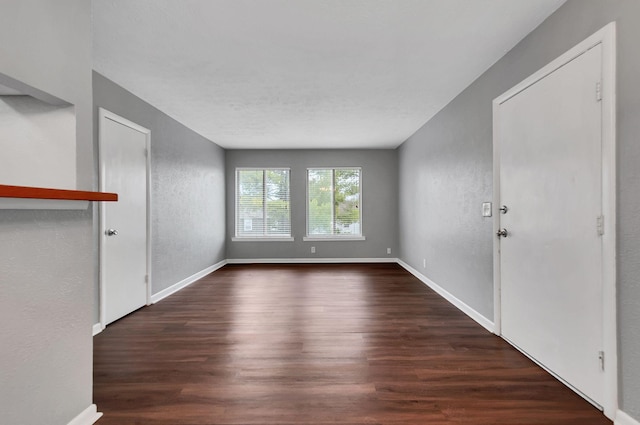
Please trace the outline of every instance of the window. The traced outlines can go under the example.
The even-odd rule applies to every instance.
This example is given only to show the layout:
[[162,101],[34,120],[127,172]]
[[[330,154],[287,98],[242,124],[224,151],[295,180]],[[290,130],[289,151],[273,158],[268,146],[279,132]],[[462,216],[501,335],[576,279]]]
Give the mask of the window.
[[235,235],[237,239],[248,238],[291,238],[290,213],[290,169],[236,169],[236,228]]
[[362,238],[361,224],[362,220],[361,211],[361,168],[314,168],[307,170],[307,194],[308,199],[307,212],[307,238]]

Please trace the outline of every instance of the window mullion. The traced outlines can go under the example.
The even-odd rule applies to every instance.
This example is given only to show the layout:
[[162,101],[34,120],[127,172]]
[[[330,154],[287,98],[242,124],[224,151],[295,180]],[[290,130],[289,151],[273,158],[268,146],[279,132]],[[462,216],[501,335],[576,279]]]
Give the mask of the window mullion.
[[262,232],[263,236],[267,236],[267,209],[266,204],[267,206],[266,197],[266,178],[267,170],[265,169],[266,170],[262,170],[263,177],[262,182],[262,203],[263,201],[262,207],[263,217],[262,228]]
[[336,209],[335,200],[335,169],[332,169],[331,190],[331,214],[332,214],[331,218],[332,228],[331,234],[334,235],[336,234],[336,214],[335,207]]
[[240,203],[240,195],[241,197],[240,188],[240,171],[236,169],[236,196],[235,217],[236,215],[235,224],[235,236],[239,235],[240,211],[241,208]]

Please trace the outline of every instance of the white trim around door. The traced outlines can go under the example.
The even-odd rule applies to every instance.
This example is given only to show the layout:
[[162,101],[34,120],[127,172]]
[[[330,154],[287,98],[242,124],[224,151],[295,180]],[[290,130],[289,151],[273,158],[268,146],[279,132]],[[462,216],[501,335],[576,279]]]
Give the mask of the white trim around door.
[[[498,110],[500,105],[524,90],[597,45],[602,45],[602,84],[601,88],[602,104],[602,195],[605,232],[602,239],[603,257],[603,325],[605,381],[603,409],[606,416],[611,419],[615,417],[618,407],[617,325],[616,310],[616,123],[616,23],[612,22],[522,82],[494,100],[493,105],[493,174],[494,236],[499,229],[500,205],[500,150],[499,117]],[[501,307],[500,246],[496,237],[494,241],[494,324],[496,334],[501,335]]]
[[[151,234],[152,230],[151,223],[151,169],[150,130],[120,116],[105,109],[100,107],[98,108],[99,124],[99,158],[100,182],[99,186],[101,191],[105,191],[105,172],[103,150],[102,144],[104,124],[105,120],[110,120],[145,134],[146,140],[146,236],[146,304],[151,305],[152,276],[151,273]],[[99,316],[101,329],[106,328],[105,305],[104,271],[102,265],[104,262],[104,238],[99,237],[100,243],[100,299],[99,304],[100,308],[100,312]],[[105,203],[101,203],[100,208],[100,213],[99,236],[101,236],[106,229],[104,220],[105,214]]]

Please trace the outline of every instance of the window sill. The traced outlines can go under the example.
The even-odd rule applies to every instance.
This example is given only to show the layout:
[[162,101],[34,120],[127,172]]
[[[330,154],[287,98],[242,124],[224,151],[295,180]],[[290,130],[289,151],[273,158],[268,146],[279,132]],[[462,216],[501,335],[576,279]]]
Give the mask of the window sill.
[[231,242],[293,242],[295,238],[291,237],[252,237],[254,238],[246,237],[233,237]]
[[342,236],[344,237],[336,236],[329,236],[325,237],[313,236],[310,237],[308,236],[303,237],[303,241],[362,241],[366,240],[365,236]]

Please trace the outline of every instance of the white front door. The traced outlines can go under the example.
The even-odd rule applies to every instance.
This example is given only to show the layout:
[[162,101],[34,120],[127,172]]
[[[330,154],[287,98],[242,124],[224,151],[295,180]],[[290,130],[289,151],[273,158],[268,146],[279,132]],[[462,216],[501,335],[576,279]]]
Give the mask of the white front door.
[[602,110],[598,90],[602,80],[602,45],[596,45],[499,105],[496,131],[499,135],[499,171],[500,204],[507,207],[506,213],[499,214],[500,227],[507,231],[507,236],[500,239],[501,323],[503,336],[595,404],[603,406],[604,377],[599,356],[603,349],[603,252],[599,224],[602,219]]
[[148,271],[147,242],[147,192],[148,188],[146,155],[149,131],[101,108],[100,113],[100,141],[101,190],[118,193],[118,202],[103,203],[101,213],[101,321],[104,326],[147,304],[148,299],[147,278]]

